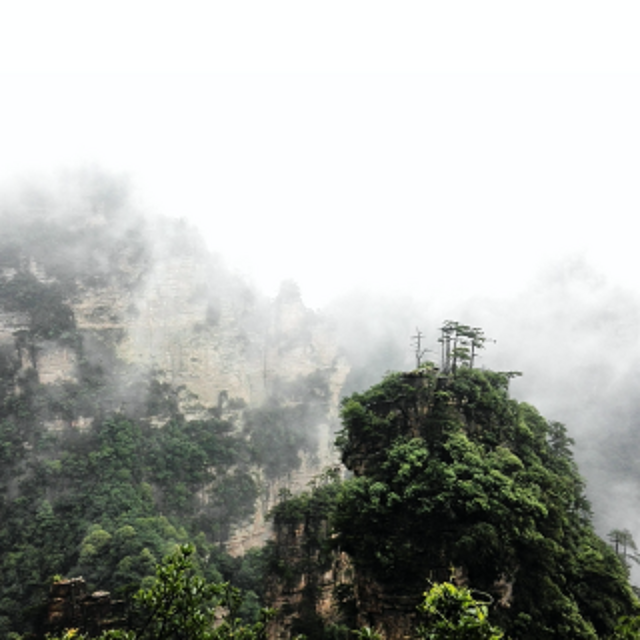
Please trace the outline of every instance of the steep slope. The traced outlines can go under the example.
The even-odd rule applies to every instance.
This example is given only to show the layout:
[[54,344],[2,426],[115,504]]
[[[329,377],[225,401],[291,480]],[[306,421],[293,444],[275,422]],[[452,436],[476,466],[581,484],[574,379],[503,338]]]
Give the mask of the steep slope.
[[[328,610],[327,600],[346,609],[343,621],[350,626],[379,628],[388,639],[411,636],[417,625],[417,606],[429,583],[453,579],[483,593],[492,601],[491,616],[510,636],[524,639],[609,637],[618,618],[635,610],[638,605],[625,571],[614,551],[595,535],[584,490],[563,425],[545,420],[532,406],[508,398],[508,375],[463,366],[444,375],[430,364],[412,373],[392,374],[365,392],[344,399],[342,414],[344,428],[339,437],[342,459],[355,476],[330,490],[324,486],[311,495],[300,497],[278,506],[274,516],[281,541],[292,540],[297,552],[275,546],[273,601],[293,602],[294,615],[282,620],[282,628],[296,634],[314,615],[319,627],[337,622],[321,612]],[[340,554],[346,554],[352,575],[339,569],[345,561]],[[285,558],[306,557],[307,562],[277,562]],[[332,570],[337,584],[326,585]]]
[[83,571],[91,588],[112,588],[141,580],[174,542],[202,535],[200,549],[212,573],[219,570],[211,545],[222,543],[236,556],[266,539],[269,529],[264,517],[283,487],[296,491],[331,459],[339,393],[349,368],[339,355],[329,324],[304,306],[295,284],[285,284],[275,301],[261,296],[208,252],[195,230],[178,221],[145,218],[131,204],[123,180],[95,172],[69,175],[53,187],[25,186],[1,200],[0,215],[4,230],[0,244],[0,508],[3,585],[0,597],[0,632],[24,628],[52,575]]

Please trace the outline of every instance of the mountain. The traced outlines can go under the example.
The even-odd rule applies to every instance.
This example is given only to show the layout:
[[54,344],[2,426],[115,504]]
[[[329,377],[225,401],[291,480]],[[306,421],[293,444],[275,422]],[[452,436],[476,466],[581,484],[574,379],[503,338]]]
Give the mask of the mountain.
[[431,583],[450,581],[470,588],[480,601],[491,604],[489,618],[506,631],[506,636],[527,640],[610,637],[619,618],[638,611],[638,602],[628,581],[628,572],[612,548],[595,534],[582,480],[572,456],[572,442],[562,424],[544,419],[534,407],[509,397],[510,374],[471,368],[473,357],[461,332],[447,342],[448,365],[439,370],[430,362],[412,372],[390,374],[364,392],[353,394],[342,402],[343,429],[337,438],[344,463],[354,476],[346,480],[328,476],[312,491],[279,504],[275,510],[276,537],[270,598],[279,608],[281,634],[304,633],[312,638],[333,637],[346,629],[369,627],[391,640],[409,637],[435,637],[417,628],[430,622],[418,616],[418,607]]
[[227,554],[238,556],[266,540],[270,529],[264,518],[282,490],[297,491],[332,460],[338,401],[349,369],[338,348],[332,327],[323,317],[305,307],[295,283],[284,283],[276,299],[265,298],[207,250],[197,231],[183,221],[147,217],[135,208],[126,180],[96,171],[69,173],[53,185],[25,184],[0,198],[0,396],[0,544],[3,581],[0,587],[0,635],[28,628],[52,576],[84,574],[91,589],[113,589],[141,581],[175,542],[199,537],[202,566],[214,576],[232,572]]

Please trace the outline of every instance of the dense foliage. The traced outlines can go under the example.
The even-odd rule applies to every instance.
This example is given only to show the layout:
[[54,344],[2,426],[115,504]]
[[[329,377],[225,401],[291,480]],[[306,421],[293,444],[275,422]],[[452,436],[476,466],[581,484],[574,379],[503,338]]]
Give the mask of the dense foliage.
[[[157,562],[177,544],[195,541],[201,574],[209,581],[230,580],[249,591],[242,614],[251,617],[264,593],[264,564],[260,551],[233,559],[221,550],[232,529],[252,515],[266,483],[288,474],[300,466],[300,450],[312,456],[317,448],[313,430],[326,405],[327,383],[321,373],[286,383],[271,375],[272,389],[263,406],[250,406],[223,393],[217,406],[203,407],[187,388],[170,383],[172,373],[133,364],[119,352],[143,294],[162,260],[204,260],[208,280],[196,291],[203,301],[203,321],[192,328],[195,336],[215,331],[221,317],[221,299],[243,308],[229,338],[251,349],[249,335],[263,336],[272,319],[248,287],[224,270],[203,248],[201,239],[184,223],[158,220],[152,224],[131,207],[123,180],[90,171],[82,175],[69,175],[60,192],[27,186],[12,198],[0,200],[0,329],[0,636],[37,629],[52,576],[84,576],[89,588],[127,594],[150,582]],[[278,336],[275,348],[286,350],[285,339],[303,345],[307,336]],[[48,358],[65,361],[64,372],[55,364],[45,377],[40,364]],[[91,310],[80,322],[75,313],[86,306]]]
[[330,541],[329,517],[334,508],[339,485],[337,470],[331,469],[315,479],[313,489],[294,496],[283,490],[281,497],[282,501],[270,513],[277,534],[276,539],[265,550],[268,561],[268,573],[272,594],[279,589],[289,594],[297,594],[295,605],[284,604],[276,614],[276,620],[282,628],[286,627],[293,637],[303,635],[310,640],[322,640],[329,637],[336,639],[349,637],[349,626],[355,626],[355,617],[342,615],[334,626],[320,615],[317,604],[322,595],[323,577],[330,573],[336,562],[333,546]]
[[503,632],[489,623],[487,603],[481,601],[468,589],[464,587],[460,588],[449,582],[443,582],[432,586],[429,592],[425,593],[424,601],[420,604],[419,609],[425,616],[425,622],[418,627],[418,636],[425,640],[500,640],[503,636]]
[[[227,583],[211,582],[200,576],[193,558],[194,548],[189,545],[182,545],[157,565],[154,579],[148,587],[140,589],[134,596],[129,621],[123,628],[105,631],[99,636],[99,640],[176,640],[184,638],[191,640],[260,640],[266,638],[266,625],[273,612],[263,608],[257,621],[247,624],[240,616],[243,599],[241,591]],[[56,638],[49,636],[50,640],[85,640],[90,637],[76,629],[69,629]]]
[[344,429],[338,440],[345,463],[356,475],[341,488],[333,521],[342,548],[348,552],[359,572],[397,591],[420,592],[426,578],[446,579],[451,566],[460,567],[469,583],[502,599],[503,606],[493,607],[492,616],[511,636],[523,639],[603,637],[611,633],[619,616],[632,612],[637,604],[616,553],[593,533],[583,484],[571,455],[571,443],[562,424],[547,421],[532,407],[508,398],[508,375],[462,367],[445,378],[429,365],[412,374],[393,374],[364,393],[352,395],[343,402]]
[[[117,357],[124,335],[124,318],[137,314],[136,296],[152,273],[156,252],[187,259],[199,244],[183,224],[170,225],[152,242],[150,225],[127,204],[127,190],[121,181],[90,173],[68,186],[62,199],[28,187],[15,202],[0,202],[0,315],[0,637],[38,630],[52,576],[83,574],[90,588],[130,595],[142,586],[148,605],[163,583],[177,593],[193,587],[202,598],[190,617],[206,616],[222,591],[203,586],[229,580],[248,592],[238,616],[255,621],[269,572],[289,589],[304,588],[294,630],[315,638],[343,638],[356,619],[357,592],[354,576],[343,576],[334,593],[344,615],[333,628],[326,627],[317,610],[318,579],[334,568],[335,551],[347,551],[358,578],[418,602],[428,580],[445,581],[455,566],[461,579],[495,598],[489,617],[515,639],[584,638],[631,636],[638,628],[637,604],[627,582],[628,564],[638,559],[627,531],[612,531],[613,550],[594,534],[584,491],[564,425],[546,420],[532,407],[508,397],[509,374],[473,370],[474,355],[486,340],[480,330],[451,322],[443,327],[443,370],[427,364],[411,374],[392,374],[368,390],[346,398],[342,407],[343,429],[336,442],[353,477],[340,484],[335,473],[320,480],[314,490],[283,502],[273,513],[275,528],[294,537],[303,532],[302,555],[280,556],[277,545],[233,559],[220,549],[233,527],[251,514],[265,483],[288,475],[300,465],[300,451],[312,457],[318,447],[313,427],[325,418],[330,395],[326,370],[285,382],[264,364],[266,403],[252,407],[222,394],[218,406],[186,412],[188,389],[172,385],[166,372],[142,370]],[[206,311],[193,334],[214,331],[223,320],[223,299],[232,290],[243,311],[230,339],[251,349],[249,335],[266,335],[270,313],[260,314],[251,290],[231,282],[216,266],[200,289]],[[95,306],[82,329],[73,311],[83,300],[118,290],[128,304]],[[271,336],[273,350],[295,352],[309,344],[312,320],[297,331]],[[72,375],[42,378],[37,361],[54,351],[68,359]],[[153,580],[157,564],[172,548],[195,541],[188,558],[173,558]],[[291,285],[283,289],[279,305],[295,299],[299,294]]]
[[[13,471],[20,481],[11,492],[12,479],[7,476],[5,496],[0,505],[0,546],[7,551],[0,557],[3,580],[0,586],[0,621],[6,630],[12,627],[24,630],[34,619],[34,608],[42,604],[51,575],[83,575],[92,588],[121,592],[138,586],[173,545],[196,539],[204,575],[218,581],[223,571],[228,577],[241,569],[237,562],[225,558],[215,543],[223,529],[252,512],[258,489],[250,471],[239,464],[243,449],[248,457],[246,441],[228,432],[230,427],[218,419],[183,424],[172,422],[154,430],[117,415],[86,432],[72,431],[55,436],[43,434],[37,446],[38,458],[30,457],[28,472],[20,474],[16,464],[4,468],[5,473]],[[213,497],[205,503],[197,498],[197,491],[210,491]]]

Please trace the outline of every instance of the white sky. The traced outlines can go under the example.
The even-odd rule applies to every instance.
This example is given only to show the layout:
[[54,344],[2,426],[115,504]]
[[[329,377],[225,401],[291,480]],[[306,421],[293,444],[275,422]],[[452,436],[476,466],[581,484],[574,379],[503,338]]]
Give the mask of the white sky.
[[285,277],[297,280],[309,305],[320,306],[337,294],[361,285],[377,291],[463,298],[474,294],[511,295],[550,261],[580,254],[614,280],[633,287],[640,268],[638,245],[640,138],[640,6],[635,2],[477,2],[348,2],[151,2],[19,1],[0,7],[0,186],[33,169],[46,172],[90,163],[130,175],[145,208],[195,221],[213,248],[272,295]]

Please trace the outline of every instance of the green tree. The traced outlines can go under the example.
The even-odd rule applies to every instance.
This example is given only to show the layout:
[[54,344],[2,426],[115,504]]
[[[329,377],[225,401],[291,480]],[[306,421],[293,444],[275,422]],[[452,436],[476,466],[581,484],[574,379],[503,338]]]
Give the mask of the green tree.
[[485,348],[486,338],[482,329],[465,325],[455,321],[447,320],[440,329],[441,336],[438,340],[441,344],[442,348],[441,363],[443,372],[447,373],[456,371],[459,365],[473,368],[478,351]]
[[370,389],[345,399],[342,408],[343,430],[337,438],[344,462],[355,476],[341,486],[333,516],[336,543],[351,556],[358,571],[396,594],[420,594],[426,579],[445,580],[452,565],[464,569],[473,588],[496,594],[496,604],[489,614],[509,634],[520,639],[593,638],[610,634],[620,616],[631,613],[638,607],[624,569],[613,550],[594,534],[583,482],[572,457],[570,440],[563,425],[546,420],[532,406],[512,400],[508,393],[509,375],[463,367],[440,378],[435,369],[427,367],[411,374],[392,374]]
[[424,614],[427,620],[417,628],[417,636],[425,640],[500,640],[504,634],[500,629],[490,624],[488,617],[488,610],[487,603],[477,600],[469,589],[462,587],[460,588],[449,582],[445,582],[433,585],[425,595],[424,600],[418,608]]
[[640,615],[634,616],[625,616],[621,618],[616,626],[613,634],[609,640],[637,640],[640,636]]
[[636,564],[640,564],[640,556],[638,553],[637,546],[630,531],[626,529],[615,529],[609,532],[607,536],[616,554],[626,568],[628,573],[631,570],[631,562]]
[[[195,548],[191,545],[182,545],[157,565],[155,580],[151,586],[138,591],[134,597],[135,603],[134,621],[130,629],[106,631],[100,636],[101,640],[264,640],[266,636],[266,624],[273,614],[272,610],[262,609],[260,620],[252,624],[245,624],[238,615],[243,602],[240,590],[227,583],[211,583],[198,574],[195,561]],[[68,630],[60,637],[49,640],[82,640],[88,637],[76,630]]]

